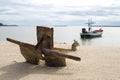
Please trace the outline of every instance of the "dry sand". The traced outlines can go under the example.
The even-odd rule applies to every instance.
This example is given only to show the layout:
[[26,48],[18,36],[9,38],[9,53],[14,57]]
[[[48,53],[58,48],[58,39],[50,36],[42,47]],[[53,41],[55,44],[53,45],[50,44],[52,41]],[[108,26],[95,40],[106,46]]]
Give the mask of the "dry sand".
[[[80,61],[75,61],[68,59],[67,60],[67,66],[65,67],[49,67],[45,66],[43,61],[38,65],[34,65],[26,63],[25,64],[25,60],[22,56],[19,49],[19,47],[18,45],[7,42],[0,42],[0,80],[120,80],[120,47],[112,47],[94,46],[82,46],[78,47],[78,50],[74,52],[68,53],[69,54],[81,57],[82,60]],[[57,44],[56,46],[68,47],[69,49],[68,45],[64,44],[65,45],[60,44],[60,45]]]

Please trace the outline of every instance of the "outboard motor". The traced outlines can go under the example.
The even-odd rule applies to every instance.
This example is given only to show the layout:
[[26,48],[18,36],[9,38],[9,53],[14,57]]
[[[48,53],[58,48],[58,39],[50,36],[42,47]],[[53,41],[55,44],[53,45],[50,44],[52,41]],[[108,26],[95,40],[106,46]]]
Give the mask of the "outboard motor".
[[82,28],[82,33],[87,33],[86,28]]

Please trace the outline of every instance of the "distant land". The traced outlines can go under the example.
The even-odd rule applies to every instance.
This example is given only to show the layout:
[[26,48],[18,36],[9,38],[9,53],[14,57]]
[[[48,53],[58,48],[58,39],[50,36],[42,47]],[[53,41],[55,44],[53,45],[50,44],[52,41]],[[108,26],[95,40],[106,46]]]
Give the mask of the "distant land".
[[91,25],[94,27],[120,27],[120,25],[116,26],[118,25]]
[[[120,27],[120,25],[92,25],[92,27]],[[55,27],[67,27],[69,25],[52,25]]]
[[19,26],[17,25],[8,25],[1,23],[0,22],[0,26]]
[[67,27],[67,25],[54,25],[52,26],[59,27]]

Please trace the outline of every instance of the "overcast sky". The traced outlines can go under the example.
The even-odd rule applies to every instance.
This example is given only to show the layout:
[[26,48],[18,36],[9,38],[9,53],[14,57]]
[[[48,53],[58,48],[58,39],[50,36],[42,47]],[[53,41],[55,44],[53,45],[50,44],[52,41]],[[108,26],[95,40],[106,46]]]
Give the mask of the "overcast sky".
[[84,25],[85,21],[86,23],[89,18],[93,18],[91,19],[97,23],[95,24],[108,25],[120,25],[120,0],[0,0],[0,22],[7,24],[27,25],[35,26],[38,25]]

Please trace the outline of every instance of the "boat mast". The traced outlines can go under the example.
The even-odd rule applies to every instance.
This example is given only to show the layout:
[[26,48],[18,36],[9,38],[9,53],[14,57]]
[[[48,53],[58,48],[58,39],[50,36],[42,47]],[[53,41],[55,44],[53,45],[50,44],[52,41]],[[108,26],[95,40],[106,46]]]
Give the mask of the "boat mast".
[[85,24],[88,24],[88,31],[91,32],[92,26],[93,23],[94,25],[94,22],[92,22],[92,19],[88,19],[88,23]]

